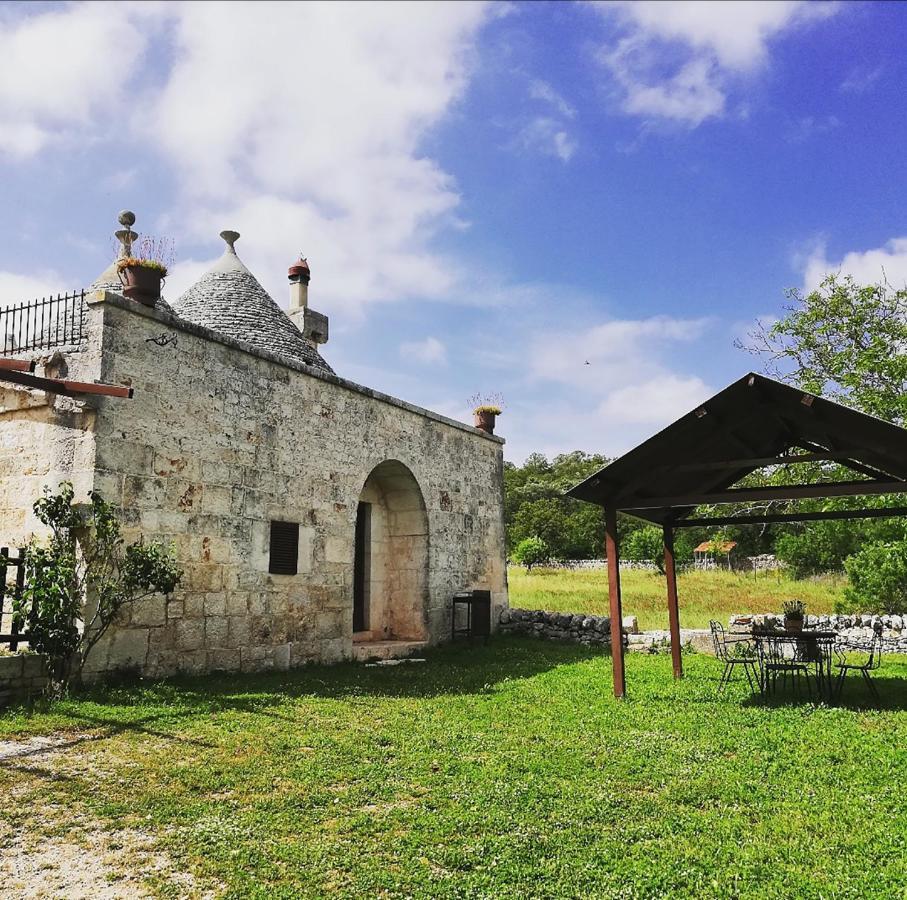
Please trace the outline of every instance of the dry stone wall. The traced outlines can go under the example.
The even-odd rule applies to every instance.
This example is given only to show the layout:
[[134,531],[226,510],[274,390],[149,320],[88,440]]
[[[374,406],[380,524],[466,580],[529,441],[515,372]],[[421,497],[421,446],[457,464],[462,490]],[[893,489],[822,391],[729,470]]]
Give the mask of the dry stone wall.
[[[317,375],[250,352],[203,329],[108,294],[93,305],[103,311],[101,380],[134,386],[134,400],[102,399],[95,424],[96,488],[121,507],[127,537],[165,540],[173,545],[185,571],[184,584],[170,599],[157,598],[136,607],[98,646],[88,664],[94,670],[133,667],[153,676],[185,671],[280,668],[349,657],[352,651],[352,579],[356,507],[368,475],[382,462],[396,459],[412,473],[422,492],[428,523],[428,576],[423,608],[428,639],[441,640],[449,633],[450,597],[456,589],[490,588],[496,617],[507,601],[504,550],[501,441],[329,375]],[[300,523],[298,576],[268,574],[269,528],[273,519]]]
[[38,696],[44,692],[50,682],[45,657],[35,653],[19,653],[8,655],[0,655],[0,709],[4,706]]

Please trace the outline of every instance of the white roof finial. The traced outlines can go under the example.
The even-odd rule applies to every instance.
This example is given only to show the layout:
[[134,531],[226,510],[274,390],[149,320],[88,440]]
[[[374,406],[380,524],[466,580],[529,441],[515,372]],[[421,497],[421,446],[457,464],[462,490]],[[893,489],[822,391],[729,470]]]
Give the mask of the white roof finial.
[[115,236],[120,241],[121,246],[118,252],[118,259],[130,257],[132,253],[132,243],[138,238],[138,234],[130,229],[135,222],[136,218],[134,213],[128,210],[123,210],[118,216],[118,221],[124,228],[115,232]]
[[220,232],[220,237],[227,243],[228,252],[235,254],[236,253],[234,245],[236,241],[240,238],[240,234],[236,231],[230,230],[225,230]]

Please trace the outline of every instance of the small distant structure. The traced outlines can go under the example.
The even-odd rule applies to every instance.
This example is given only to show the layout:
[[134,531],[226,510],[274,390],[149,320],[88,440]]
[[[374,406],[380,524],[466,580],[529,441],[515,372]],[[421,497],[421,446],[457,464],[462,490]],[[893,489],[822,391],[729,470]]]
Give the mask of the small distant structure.
[[724,568],[731,570],[733,566],[733,554],[737,546],[737,542],[729,541],[722,541],[712,540],[703,542],[693,550],[694,568],[698,570],[711,570],[719,568]]

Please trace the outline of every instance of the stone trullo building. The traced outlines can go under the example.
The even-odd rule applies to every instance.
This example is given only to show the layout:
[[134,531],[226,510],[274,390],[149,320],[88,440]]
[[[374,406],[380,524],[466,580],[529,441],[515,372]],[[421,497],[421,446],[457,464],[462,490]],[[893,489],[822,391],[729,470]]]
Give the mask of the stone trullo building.
[[[71,480],[79,497],[94,489],[119,506],[128,536],[172,542],[185,573],[177,593],[137,605],[95,650],[88,668],[96,671],[132,667],[152,677],[181,671],[252,670],[407,651],[413,642],[437,642],[450,635],[452,593],[474,587],[492,591],[494,623],[507,600],[500,438],[345,380],[334,373],[320,352],[328,337],[328,319],[307,306],[308,265],[301,259],[290,268],[290,314],[284,313],[235,254],[236,232],[223,232],[227,246],[221,259],[180,298],[147,305],[124,297],[115,265],[62,311],[79,325],[63,336],[42,324],[33,351],[6,349],[5,356],[38,360],[36,373],[0,387],[0,543],[14,548],[39,529],[30,507],[45,485]],[[104,396],[74,382],[130,386],[132,397]],[[118,238],[129,246],[133,216],[124,214]]]

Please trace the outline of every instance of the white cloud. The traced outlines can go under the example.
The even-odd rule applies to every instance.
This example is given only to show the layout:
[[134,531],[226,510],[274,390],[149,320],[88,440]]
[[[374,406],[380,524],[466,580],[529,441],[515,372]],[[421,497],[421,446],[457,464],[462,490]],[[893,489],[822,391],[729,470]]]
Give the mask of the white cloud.
[[907,287],[907,237],[891,238],[884,246],[863,251],[852,251],[847,253],[838,261],[829,261],[824,243],[819,243],[808,257],[803,265],[804,279],[804,291],[809,291],[817,287],[826,274],[839,272],[843,275],[852,275],[858,283],[868,284],[877,283],[884,278],[895,288]]
[[271,291],[291,252],[304,249],[313,267],[313,305],[354,310],[377,300],[442,295],[452,287],[454,267],[431,251],[430,240],[437,229],[450,222],[460,196],[451,177],[421,152],[421,142],[462,93],[470,77],[474,37],[489,13],[484,4],[192,4],[175,8],[175,62],[146,126],[147,139],[158,144],[182,177],[182,225],[195,237],[209,238],[226,226],[243,232],[240,254]]
[[533,79],[529,86],[529,97],[549,104],[564,118],[573,119],[576,115],[576,109],[558,92],[547,82],[538,79]]
[[52,296],[65,291],[62,286],[66,283],[60,274],[52,271],[26,275],[7,271],[0,271],[0,308],[12,304]]
[[768,3],[755,0],[731,2],[711,0],[677,0],[671,3],[636,0],[632,2],[602,2],[593,4],[596,11],[623,30],[625,37],[599,55],[602,62],[610,71],[620,88],[622,109],[627,113],[649,119],[666,119],[695,127],[707,119],[723,115],[726,110],[729,78],[755,71],[767,61],[770,41],[786,30],[835,13],[837,5],[826,3],[811,3],[789,0]]
[[808,116],[798,119],[791,131],[788,140],[793,143],[802,143],[815,136],[825,134],[835,130],[841,126],[841,121],[833,115],[822,117]]
[[629,385],[612,391],[598,407],[598,413],[612,422],[664,425],[690,411],[710,395],[710,390],[703,380],[694,376],[680,376],[672,374],[663,374],[633,385]]
[[566,163],[572,158],[578,146],[576,141],[558,121],[549,117],[540,116],[533,119],[524,126],[517,135],[515,144],[525,150],[530,150],[555,157]]
[[400,354],[404,359],[414,359],[425,364],[446,364],[447,358],[445,345],[439,340],[429,335],[423,341],[401,343]]
[[142,59],[146,43],[144,32],[119,8],[114,15],[107,3],[88,3],[48,9],[37,5],[35,15],[26,5],[24,17],[15,21],[10,17],[0,18],[0,57],[4,69],[0,82],[0,152],[18,158],[30,157],[74,127],[86,127],[122,97],[128,79]]

